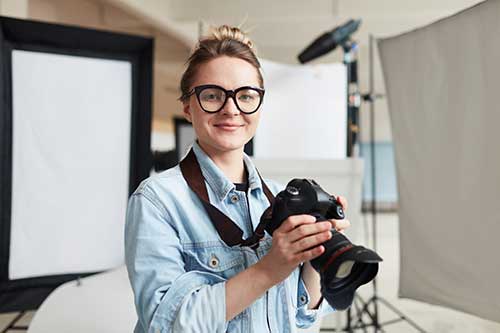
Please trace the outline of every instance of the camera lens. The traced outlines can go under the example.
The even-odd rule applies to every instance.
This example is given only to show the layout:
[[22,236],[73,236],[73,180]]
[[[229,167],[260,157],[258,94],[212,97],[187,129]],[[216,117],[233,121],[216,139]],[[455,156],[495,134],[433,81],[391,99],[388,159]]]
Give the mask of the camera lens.
[[344,261],[339,267],[335,276],[337,278],[344,278],[348,276],[351,272],[353,266],[355,262],[350,260],[346,261]]

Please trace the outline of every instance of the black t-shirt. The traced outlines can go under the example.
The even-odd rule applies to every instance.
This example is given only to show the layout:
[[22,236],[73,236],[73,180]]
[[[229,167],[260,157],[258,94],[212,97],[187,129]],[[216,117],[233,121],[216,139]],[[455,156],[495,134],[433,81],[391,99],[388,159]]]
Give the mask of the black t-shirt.
[[248,183],[248,172],[245,164],[245,169],[244,182],[242,183],[234,183],[235,186],[237,191],[243,191],[246,195],[249,186]]
[[249,185],[248,187],[248,182],[244,182],[246,183],[234,183],[235,186],[237,191],[241,191],[245,192],[246,195]]
[[248,179],[248,173],[245,165],[245,182],[241,183],[234,183],[235,186],[237,191],[241,191],[245,193],[246,202],[247,202],[248,211],[248,215],[249,217],[251,216],[249,204],[248,195],[248,190],[249,186]]

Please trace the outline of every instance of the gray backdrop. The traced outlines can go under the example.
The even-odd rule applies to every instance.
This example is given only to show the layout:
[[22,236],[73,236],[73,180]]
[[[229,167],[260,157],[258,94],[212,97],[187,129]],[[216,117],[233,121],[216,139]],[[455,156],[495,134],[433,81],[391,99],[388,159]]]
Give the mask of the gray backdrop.
[[457,309],[492,320],[500,321],[500,134],[500,1],[491,0],[417,30],[378,41],[387,90],[394,142],[399,195],[401,257],[400,296]]

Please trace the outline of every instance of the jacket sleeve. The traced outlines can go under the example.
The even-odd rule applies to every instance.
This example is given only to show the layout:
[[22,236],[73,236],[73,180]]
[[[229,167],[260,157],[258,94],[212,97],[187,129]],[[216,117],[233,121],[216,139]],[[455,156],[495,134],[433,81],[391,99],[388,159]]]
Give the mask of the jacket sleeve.
[[135,304],[140,326],[143,332],[226,332],[227,324],[225,320],[225,280],[217,275],[206,272],[192,271],[186,272],[182,253],[182,249],[177,232],[169,221],[169,214],[151,193],[145,191],[133,193],[129,201],[125,229],[125,253],[127,269],[133,290]]
[[298,282],[296,300],[296,326],[300,328],[308,328],[313,325],[316,321],[326,314],[331,313],[335,311],[328,303],[324,298],[321,300],[320,304],[317,309],[308,309],[310,298],[309,294],[306,287],[301,275],[300,270],[296,270],[299,276],[298,278]]

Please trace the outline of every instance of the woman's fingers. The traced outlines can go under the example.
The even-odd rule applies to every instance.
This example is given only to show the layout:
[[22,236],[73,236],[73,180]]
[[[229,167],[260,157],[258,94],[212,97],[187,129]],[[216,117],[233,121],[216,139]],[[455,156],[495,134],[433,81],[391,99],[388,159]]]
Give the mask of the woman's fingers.
[[321,245],[306,251],[304,251],[298,255],[298,259],[299,263],[301,262],[305,262],[310,261],[318,257],[322,254],[323,254],[325,250],[324,246]]
[[323,232],[314,234],[300,239],[292,243],[291,251],[294,253],[299,253],[308,250],[317,246],[325,242],[331,238],[332,234],[329,230]]
[[344,211],[346,211],[348,209],[348,205],[347,200],[345,197],[341,196],[337,196],[337,201],[341,204]]
[[303,214],[301,215],[294,215],[287,218],[276,231],[282,232],[283,233],[287,233],[291,231],[297,227],[304,224],[311,224],[316,222],[316,218],[315,217],[310,215]]
[[328,221],[330,222],[332,227],[336,229],[338,231],[343,231],[348,228],[349,228],[351,224],[349,220],[348,219],[338,220],[332,219]]
[[287,238],[290,242],[294,242],[305,237],[326,231],[332,229],[331,223],[328,221],[319,222],[310,224],[304,224],[299,226],[292,230],[288,233]]

